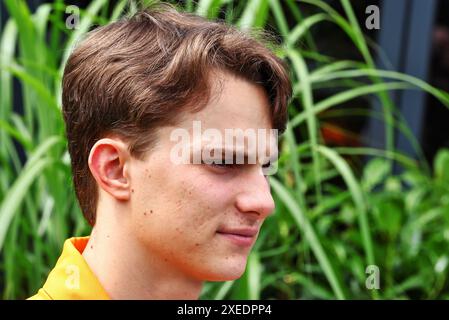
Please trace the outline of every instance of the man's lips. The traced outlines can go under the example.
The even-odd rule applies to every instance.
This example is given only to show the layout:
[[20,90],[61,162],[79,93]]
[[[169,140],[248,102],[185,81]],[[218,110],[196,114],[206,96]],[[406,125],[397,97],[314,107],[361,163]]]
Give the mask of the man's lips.
[[253,228],[248,227],[244,228],[222,228],[217,231],[217,235],[218,234],[233,242],[235,244],[241,246],[248,246],[252,245],[255,239],[258,232],[258,228]]
[[246,228],[221,228],[216,232],[226,234],[230,234],[248,237],[252,237],[258,234],[258,228],[248,227],[244,227]]

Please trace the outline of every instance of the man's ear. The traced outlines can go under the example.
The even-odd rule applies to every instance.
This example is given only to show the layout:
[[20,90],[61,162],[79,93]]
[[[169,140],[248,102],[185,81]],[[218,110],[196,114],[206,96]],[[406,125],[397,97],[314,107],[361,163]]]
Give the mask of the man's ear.
[[101,188],[118,200],[129,200],[130,196],[130,184],[128,172],[128,167],[130,158],[127,146],[122,140],[113,138],[104,138],[97,141],[91,149],[89,156],[88,163],[91,172],[99,186]]

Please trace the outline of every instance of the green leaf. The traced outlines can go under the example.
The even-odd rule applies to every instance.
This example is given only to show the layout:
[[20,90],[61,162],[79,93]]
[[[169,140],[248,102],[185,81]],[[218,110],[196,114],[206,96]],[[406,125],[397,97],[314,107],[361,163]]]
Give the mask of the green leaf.
[[237,26],[242,29],[256,28],[259,27],[259,28],[264,26],[266,21],[269,7],[268,4],[268,0],[249,0],[239,21],[237,22]]
[[327,19],[328,19],[328,15],[321,13],[320,13],[309,17],[305,19],[293,29],[292,30],[288,35],[286,42],[287,46],[292,46],[302,38],[308,31],[312,26],[318,23]]
[[440,149],[435,157],[434,163],[435,177],[439,180],[447,185],[449,185],[449,150],[447,149]]
[[362,182],[362,186],[366,191],[370,191],[376,186],[380,184],[386,177],[389,173],[391,169],[391,162],[385,160],[381,158],[375,158],[370,161],[365,167]]
[[310,222],[304,212],[300,208],[294,199],[283,185],[274,178],[270,178],[270,183],[274,190],[281,200],[289,210],[289,212],[292,216],[297,224],[298,228],[302,229],[306,239],[311,247],[327,279],[328,280],[337,299],[345,299],[345,297],[338,277],[330,262],[328,257],[321,244]]
[[249,256],[247,266],[248,278],[247,276],[248,284],[248,296],[250,300],[259,300],[260,298],[261,285],[262,267],[260,262],[260,258],[257,252],[252,252]]
[[380,230],[388,235],[390,239],[393,239],[398,233],[401,227],[402,219],[402,212],[404,212],[403,204],[399,201],[393,198],[381,197],[376,203],[374,207],[374,215],[376,218],[376,225]]
[[324,146],[319,146],[318,151],[331,161],[336,168],[340,173],[348,187],[357,209],[358,215],[359,226],[363,241],[364,249],[365,249],[366,261],[368,265],[375,265],[373,247],[368,221],[366,204],[364,198],[362,190],[352,171],[344,159],[339,156],[338,153],[331,149]]
[[41,172],[54,161],[49,158],[45,158],[34,161],[32,165],[27,166],[26,170],[23,170],[16,180],[0,205],[0,252],[1,252],[3,245],[10,223],[17,211],[34,180],[41,174]]

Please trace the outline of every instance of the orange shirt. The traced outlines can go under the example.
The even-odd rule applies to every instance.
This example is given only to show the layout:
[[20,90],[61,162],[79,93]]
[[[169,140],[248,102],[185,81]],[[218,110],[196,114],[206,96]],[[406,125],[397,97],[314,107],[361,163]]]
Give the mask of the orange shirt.
[[83,252],[88,242],[89,237],[73,237],[65,241],[62,253],[53,269],[50,273],[43,287],[33,296],[28,300],[105,300],[110,299],[97,278],[89,267],[82,255]]

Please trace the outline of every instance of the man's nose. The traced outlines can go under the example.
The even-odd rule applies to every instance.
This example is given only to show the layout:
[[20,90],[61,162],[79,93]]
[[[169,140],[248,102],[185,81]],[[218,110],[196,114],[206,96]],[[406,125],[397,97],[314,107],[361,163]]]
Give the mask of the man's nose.
[[245,213],[254,213],[258,215],[260,219],[265,219],[268,215],[272,214],[275,208],[275,204],[270,189],[269,182],[260,169],[253,170],[242,178],[242,182],[240,186],[240,193],[238,193],[236,200],[236,206],[239,211]]

